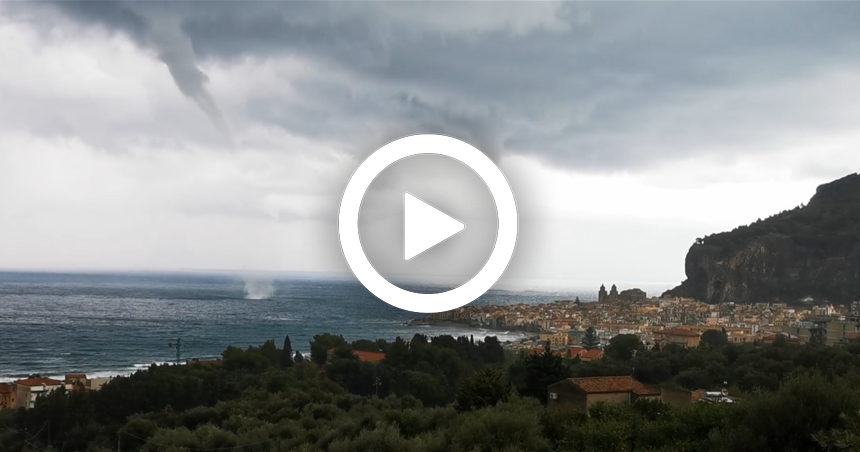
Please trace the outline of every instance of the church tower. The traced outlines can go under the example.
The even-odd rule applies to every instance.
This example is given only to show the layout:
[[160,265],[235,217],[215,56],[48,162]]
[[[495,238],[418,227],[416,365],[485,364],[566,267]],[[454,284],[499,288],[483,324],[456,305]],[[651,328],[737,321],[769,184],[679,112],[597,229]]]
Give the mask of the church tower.
[[606,301],[607,297],[607,293],[606,290],[605,285],[602,284],[600,287],[598,297],[598,302],[602,302]]
[[614,283],[611,287],[609,295],[609,300],[612,301],[617,301],[618,297],[618,292],[617,288],[615,284]]

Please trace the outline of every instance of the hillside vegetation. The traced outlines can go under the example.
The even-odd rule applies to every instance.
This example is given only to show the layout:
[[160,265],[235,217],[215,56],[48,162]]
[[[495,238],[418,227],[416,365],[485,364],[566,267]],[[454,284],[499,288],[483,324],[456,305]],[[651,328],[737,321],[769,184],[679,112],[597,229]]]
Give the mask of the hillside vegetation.
[[[647,350],[622,335],[606,348],[606,359],[594,362],[567,361],[550,353],[514,356],[503,362],[483,344],[466,339],[417,337],[392,343],[363,341],[347,344],[337,336],[321,335],[315,339],[314,349],[327,351],[332,342],[340,342],[330,363],[322,369],[311,358],[297,363],[288,347],[277,348],[271,340],[261,347],[228,349],[221,365],[158,366],[112,382],[99,391],[55,392],[38,400],[35,409],[0,412],[0,452],[180,452],[203,451],[246,452],[619,452],[623,451],[682,452],[724,451],[729,452],[844,451],[860,449],[860,345],[837,348],[791,345],[779,340],[772,344],[706,344],[696,349]],[[589,416],[569,411],[548,409],[542,405],[547,385],[569,376],[631,375],[643,381],[693,388],[720,388],[724,378],[741,402],[735,405],[700,403],[674,408],[657,402],[638,402],[631,406],[596,406]],[[386,353],[381,363],[360,362],[348,352],[356,348],[376,348]]]

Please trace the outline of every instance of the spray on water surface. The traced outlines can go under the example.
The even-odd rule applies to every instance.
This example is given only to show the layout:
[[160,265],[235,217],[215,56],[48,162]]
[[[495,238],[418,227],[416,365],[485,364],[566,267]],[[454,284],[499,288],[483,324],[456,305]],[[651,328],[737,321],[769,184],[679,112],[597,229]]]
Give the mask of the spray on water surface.
[[251,300],[261,300],[268,299],[275,293],[275,288],[272,280],[265,280],[245,279],[245,298]]

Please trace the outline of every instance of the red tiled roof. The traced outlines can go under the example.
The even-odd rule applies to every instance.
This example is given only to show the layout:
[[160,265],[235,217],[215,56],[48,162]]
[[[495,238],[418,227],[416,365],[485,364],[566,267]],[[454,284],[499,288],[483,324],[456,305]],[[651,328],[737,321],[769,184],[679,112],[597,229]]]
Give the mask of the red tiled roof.
[[603,350],[597,349],[593,349],[591,350],[585,351],[585,352],[580,355],[579,355],[581,359],[587,359],[591,360],[600,359],[602,358],[604,354]]
[[[352,350],[351,353],[355,356],[361,361],[366,362],[380,362],[385,358],[385,354],[380,352],[369,352],[356,350]],[[330,349],[327,353],[334,353],[336,349]]]
[[586,393],[617,393],[630,392],[642,396],[647,396],[660,395],[661,392],[659,388],[642,383],[629,376],[610,376],[606,377],[571,378],[568,380],[575,384]]
[[670,336],[694,337],[698,337],[701,335],[698,333],[687,329],[679,328],[671,329],[657,331],[653,333],[655,334]]
[[[783,336],[787,342],[798,342],[801,340],[797,337],[780,333],[778,334],[773,334],[766,336],[762,338],[763,341],[772,342],[776,340],[778,336]],[[845,335],[847,336],[853,333],[849,333]]]
[[586,351],[584,348],[575,346],[570,346],[572,347],[568,347],[568,351],[571,357],[579,356],[580,355]]
[[363,351],[353,350],[352,354],[358,357],[360,361],[369,362],[378,362],[382,361],[385,357],[385,353],[375,352],[367,352]]
[[56,380],[48,378],[28,378],[30,379],[19,380],[14,383],[24,386],[37,386],[41,385],[52,386],[62,386],[63,382]]

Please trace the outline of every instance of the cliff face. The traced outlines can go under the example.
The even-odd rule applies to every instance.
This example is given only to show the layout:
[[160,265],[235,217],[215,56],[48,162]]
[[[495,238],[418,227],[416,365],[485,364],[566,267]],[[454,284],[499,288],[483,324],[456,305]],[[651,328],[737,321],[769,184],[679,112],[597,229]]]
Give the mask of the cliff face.
[[820,186],[808,204],[731,231],[712,235],[696,241],[688,252],[685,263],[686,281],[665,294],[695,298],[712,303],[727,302],[763,302],[774,301],[795,302],[805,297],[840,303],[860,301],[860,175],[854,174]]

